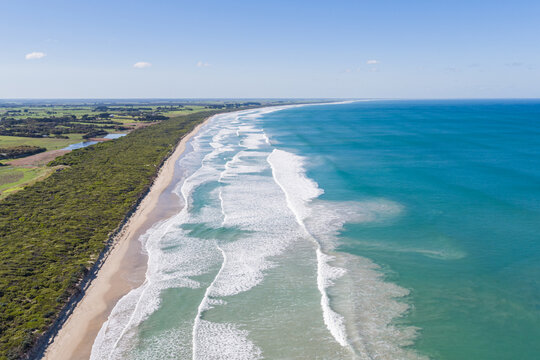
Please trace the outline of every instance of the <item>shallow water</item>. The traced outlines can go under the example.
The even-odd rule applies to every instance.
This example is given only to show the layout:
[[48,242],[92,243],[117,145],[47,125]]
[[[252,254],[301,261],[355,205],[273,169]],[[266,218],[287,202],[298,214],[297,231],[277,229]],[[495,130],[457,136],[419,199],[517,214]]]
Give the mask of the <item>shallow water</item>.
[[74,150],[97,144],[100,141],[82,141],[84,142],[74,143],[76,144],[71,144],[61,150]]
[[[95,141],[91,140],[89,141],[85,141],[69,145],[61,150],[74,150],[82,148],[89,146],[94,145],[100,142],[101,141]],[[128,134],[108,134],[103,137],[103,138],[108,139],[117,139],[127,135]]]
[[540,143],[538,139],[540,102],[386,102],[382,101],[255,110],[218,115],[191,140],[179,163],[185,173],[176,190],[185,206],[180,213],[156,225],[142,238],[149,260],[145,283],[120,300],[93,345],[93,359],[405,359],[426,358],[459,359],[534,358],[538,354],[539,272],[538,226],[540,218]]

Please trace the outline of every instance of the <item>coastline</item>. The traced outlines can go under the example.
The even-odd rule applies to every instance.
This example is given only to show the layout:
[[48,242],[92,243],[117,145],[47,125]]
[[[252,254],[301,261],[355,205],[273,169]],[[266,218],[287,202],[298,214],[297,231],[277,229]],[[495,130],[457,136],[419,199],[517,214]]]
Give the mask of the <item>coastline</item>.
[[176,196],[167,191],[173,182],[175,174],[176,163],[185,150],[187,142],[212,118],[210,116],[182,138],[169,158],[165,161],[149,191],[114,241],[113,247],[107,255],[106,259],[73,311],[45,351],[43,358],[52,360],[73,359],[89,359],[94,340],[102,325],[106,320],[118,300],[130,291],[144,282],[146,267],[146,255],[142,254],[141,244],[138,240],[152,225],[171,216],[180,210],[179,202],[171,201],[170,196]]

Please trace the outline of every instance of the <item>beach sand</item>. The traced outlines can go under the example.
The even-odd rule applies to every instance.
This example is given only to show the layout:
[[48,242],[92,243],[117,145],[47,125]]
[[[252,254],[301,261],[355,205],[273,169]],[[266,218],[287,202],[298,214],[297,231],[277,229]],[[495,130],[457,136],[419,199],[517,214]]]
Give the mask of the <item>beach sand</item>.
[[55,360],[69,360],[89,359],[93,343],[102,325],[107,319],[117,301],[131,290],[141,285],[144,281],[147,261],[146,256],[142,253],[141,244],[138,240],[152,225],[171,216],[180,210],[180,204],[176,196],[172,191],[175,184],[176,165],[185,148],[188,141],[208,120],[207,119],[181,140],[175,150],[162,167],[156,180],[136,211],[119,234],[112,249],[82,298],[45,352],[44,359]]

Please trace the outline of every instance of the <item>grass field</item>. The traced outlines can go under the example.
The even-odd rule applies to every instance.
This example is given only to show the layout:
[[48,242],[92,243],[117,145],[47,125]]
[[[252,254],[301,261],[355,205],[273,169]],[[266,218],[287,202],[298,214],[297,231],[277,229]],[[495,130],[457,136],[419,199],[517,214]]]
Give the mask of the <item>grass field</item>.
[[[206,105],[197,105],[165,104],[161,105],[149,104],[116,104],[107,106],[94,104],[68,105],[36,105],[18,104],[0,106],[0,147],[27,145],[44,147],[48,150],[57,150],[82,140],[82,135],[104,128],[108,132],[126,133],[132,130],[161,120],[165,117],[174,117],[196,113],[208,109]],[[70,139],[55,139],[54,134],[62,134]]]
[[29,168],[13,167],[7,166],[9,167],[0,167],[0,200],[11,193],[20,190],[25,186],[33,183],[38,180],[40,180],[52,173],[55,169],[43,167]]
[[[8,195],[20,190],[25,186],[42,179],[49,175],[54,170],[43,166],[35,166],[35,163],[29,167],[25,166],[8,166],[0,168],[0,199],[4,198]],[[49,151],[62,149],[69,145],[83,141],[82,134],[65,134],[69,139],[62,139],[42,137],[38,138],[30,137],[6,136],[0,136],[0,147],[9,147],[25,145],[44,147]],[[10,110],[20,110],[20,112],[8,114],[16,118],[74,115],[80,117],[85,114],[92,115],[96,114],[93,106],[83,107],[56,106],[54,107],[17,107],[0,109],[0,116]],[[165,116],[174,117],[191,114],[206,110],[204,106],[194,106],[183,108],[160,109],[156,106],[146,106],[154,111],[158,111]],[[148,124],[148,122],[141,122],[134,116],[123,114],[111,118],[114,122],[119,122],[133,130],[141,124]],[[75,121],[72,123],[85,124],[100,127],[107,124],[103,124],[80,121]],[[2,160],[2,163],[8,163],[10,160]],[[123,134],[132,130],[124,130]]]
[[[24,119],[28,117],[34,118],[55,116],[58,117],[74,115],[79,118],[85,115],[93,116],[100,112],[95,110],[96,106],[69,106],[57,105],[55,106],[11,106],[0,108],[0,116],[8,116],[17,119]],[[171,111],[166,106],[152,105],[135,105],[134,108],[142,106],[152,110],[145,110],[151,112],[158,112],[166,116],[172,117],[205,110],[205,106],[195,105],[186,105],[185,108],[176,108]],[[113,107],[122,110],[106,110],[112,114],[119,115],[123,118],[127,119],[136,120],[136,118],[124,114],[130,111],[132,107],[123,105]]]
[[189,106],[188,108],[193,110],[182,109],[184,110],[165,111],[164,114],[166,116],[173,117],[186,114],[193,113],[205,110],[208,110],[203,107],[204,106]]
[[69,139],[43,138],[20,137],[12,136],[0,136],[0,147],[9,147],[23,145],[37,146],[44,147],[48,150],[54,150],[61,149],[71,144],[77,143],[82,141],[82,134],[68,134]]

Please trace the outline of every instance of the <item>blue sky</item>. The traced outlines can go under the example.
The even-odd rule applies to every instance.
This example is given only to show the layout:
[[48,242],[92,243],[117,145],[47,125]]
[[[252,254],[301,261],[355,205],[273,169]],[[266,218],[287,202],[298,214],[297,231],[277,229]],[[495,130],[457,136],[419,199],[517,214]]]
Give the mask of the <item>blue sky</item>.
[[48,1],[0,1],[0,98],[102,98],[289,97],[404,98],[453,98],[540,97],[540,1],[389,1],[316,1],[115,1]]

